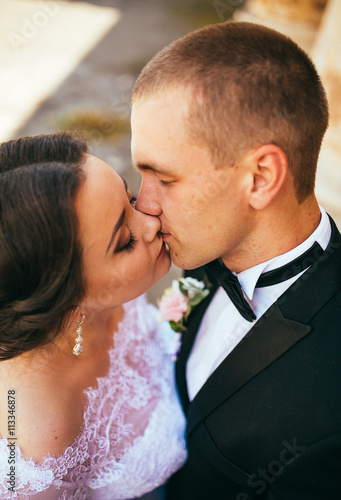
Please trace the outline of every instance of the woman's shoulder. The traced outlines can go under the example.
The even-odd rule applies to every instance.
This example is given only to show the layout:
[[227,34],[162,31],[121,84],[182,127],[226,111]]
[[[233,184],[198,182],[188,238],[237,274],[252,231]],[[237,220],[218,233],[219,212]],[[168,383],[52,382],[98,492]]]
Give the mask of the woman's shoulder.
[[[0,455],[6,450],[6,455],[14,460],[16,473],[16,490],[20,498],[27,498],[33,496],[39,498],[56,499],[61,497],[55,487],[61,485],[64,477],[78,462],[78,451],[74,445],[77,441],[77,435],[80,431],[81,426],[75,417],[75,406],[71,400],[65,405],[65,399],[58,404],[57,398],[48,395],[46,391],[36,390],[23,384],[15,392],[16,399],[15,424],[15,436],[10,436],[6,429],[1,428],[0,445]],[[0,459],[0,497],[7,489],[8,460],[4,461]]]
[[[61,455],[67,447],[75,441],[82,424],[84,402],[77,392],[68,387],[63,380],[53,383],[53,376],[38,373],[29,373],[19,378],[15,376],[3,378],[0,385],[0,397],[4,400],[10,399],[11,404],[10,408],[13,409],[11,432],[15,433],[17,444],[24,456],[39,463],[48,455],[57,456]],[[0,433],[4,439],[8,436],[8,425],[6,411],[0,421]]]
[[[77,404],[75,398],[69,395],[60,398],[47,396],[42,406],[39,398],[34,405],[29,404],[29,412],[24,412],[19,427],[19,436],[18,443],[23,454],[27,457],[32,458],[39,464],[47,455],[58,457],[63,454],[66,449],[74,443],[81,429],[83,418],[83,405]],[[37,397],[32,392],[32,398]]]

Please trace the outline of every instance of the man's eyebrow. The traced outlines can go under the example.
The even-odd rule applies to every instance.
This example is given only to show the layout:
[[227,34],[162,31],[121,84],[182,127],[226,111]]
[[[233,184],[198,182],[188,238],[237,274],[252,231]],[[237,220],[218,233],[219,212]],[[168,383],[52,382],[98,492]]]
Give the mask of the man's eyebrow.
[[163,169],[147,163],[141,163],[139,162],[134,165],[136,170],[141,171],[147,171],[147,170],[155,172],[161,174],[169,175],[169,172],[165,169]]
[[[122,226],[124,221],[125,215],[125,210],[124,208],[118,220],[113,229],[113,232],[108,246],[106,252],[107,254],[113,242],[115,238],[117,232]],[[128,191],[128,186],[126,180],[121,176],[120,176],[122,180],[125,187],[126,191]]]

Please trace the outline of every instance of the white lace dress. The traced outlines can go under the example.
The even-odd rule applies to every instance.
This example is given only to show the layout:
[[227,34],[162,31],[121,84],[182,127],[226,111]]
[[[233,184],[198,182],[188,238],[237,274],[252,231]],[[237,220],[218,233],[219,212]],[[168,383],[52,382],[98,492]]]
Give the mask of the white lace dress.
[[162,484],[183,465],[186,459],[184,436],[185,422],[174,387],[173,365],[167,352],[167,345],[173,336],[167,324],[157,325],[155,307],[147,303],[144,296],[124,305],[125,315],[114,337],[114,343],[110,351],[110,367],[106,376],[98,379],[98,385],[85,391],[87,398],[84,414],[83,426],[75,442],[58,457],[48,456],[39,464],[21,455],[19,448],[16,449],[16,493],[8,491],[9,455],[6,439],[0,439],[0,499],[28,499],[35,495],[37,499],[120,500],[138,497]]

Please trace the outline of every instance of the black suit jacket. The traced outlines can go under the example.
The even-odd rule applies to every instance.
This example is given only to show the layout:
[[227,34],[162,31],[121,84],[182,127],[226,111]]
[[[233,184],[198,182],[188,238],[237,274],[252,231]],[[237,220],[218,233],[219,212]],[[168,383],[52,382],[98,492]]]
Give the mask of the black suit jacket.
[[332,220],[332,239],[322,257],[297,280],[262,317],[209,378],[191,403],[188,398],[186,383],[186,363],[199,325],[216,289],[193,311],[183,342],[176,369],[178,389],[188,421],[187,434],[189,454],[187,463],[167,484],[167,500],[335,500],[341,497],[341,236]]

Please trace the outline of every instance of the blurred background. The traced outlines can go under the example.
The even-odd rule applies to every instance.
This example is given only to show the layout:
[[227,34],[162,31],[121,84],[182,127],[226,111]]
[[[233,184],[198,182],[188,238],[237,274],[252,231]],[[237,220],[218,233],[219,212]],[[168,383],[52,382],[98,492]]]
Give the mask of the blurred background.
[[[321,154],[317,182],[317,193],[321,203],[341,226],[341,45],[341,0],[82,0],[0,0],[0,141],[18,137],[75,128],[90,142],[91,152],[105,161],[126,178],[130,189],[137,194],[140,182],[139,174],[132,168],[130,152],[130,96],[135,79],[146,62],[159,50],[174,39],[200,26],[230,20],[248,20],[268,25],[291,36],[311,55],[320,72],[330,100],[331,122]],[[173,266],[170,273],[149,292],[149,299],[155,302],[172,278],[180,276],[180,270]]]

